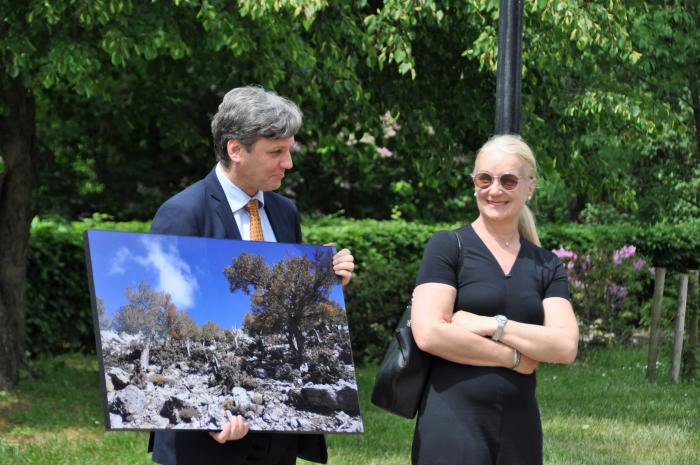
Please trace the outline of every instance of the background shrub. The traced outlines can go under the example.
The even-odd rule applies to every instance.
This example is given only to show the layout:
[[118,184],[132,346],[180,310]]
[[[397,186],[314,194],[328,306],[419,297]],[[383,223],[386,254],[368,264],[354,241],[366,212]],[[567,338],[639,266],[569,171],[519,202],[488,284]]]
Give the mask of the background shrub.
[[[356,275],[344,291],[355,363],[381,358],[391,334],[410,297],[424,246],[435,230],[455,228],[462,225],[445,223],[430,225],[399,220],[383,221],[329,217],[304,221],[303,229],[305,243],[322,244],[332,242],[351,250],[356,260]],[[71,223],[37,219],[33,224],[30,241],[29,285],[26,346],[31,355],[77,351],[93,351],[95,346],[82,240],[82,234],[87,228],[141,232],[149,231],[149,222],[113,223],[98,215],[90,219]],[[544,248],[551,249],[565,247],[583,255],[601,250],[612,252],[627,244],[632,245],[655,266],[665,265],[673,270],[684,270],[697,267],[700,248],[700,221],[676,225],[657,225],[646,227],[625,224],[600,226],[582,225],[545,225],[538,228]],[[610,319],[626,313],[611,311]],[[638,292],[648,292],[648,286]]]
[[34,220],[31,229],[28,274],[26,329],[26,350],[32,355],[43,353],[58,353],[76,351],[92,351],[95,347],[93,326],[83,244],[83,232],[89,228],[138,232],[147,232],[151,223],[143,222],[109,222],[104,216],[97,215],[79,222],[68,222],[56,220]]

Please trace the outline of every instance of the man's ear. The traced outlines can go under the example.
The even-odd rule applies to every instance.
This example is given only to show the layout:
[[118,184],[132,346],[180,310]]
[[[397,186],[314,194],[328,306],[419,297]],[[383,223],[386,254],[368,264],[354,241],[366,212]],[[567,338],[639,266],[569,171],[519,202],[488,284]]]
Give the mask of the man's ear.
[[241,157],[241,153],[242,147],[240,143],[236,140],[230,139],[227,143],[227,154],[230,160],[234,163],[240,161]]

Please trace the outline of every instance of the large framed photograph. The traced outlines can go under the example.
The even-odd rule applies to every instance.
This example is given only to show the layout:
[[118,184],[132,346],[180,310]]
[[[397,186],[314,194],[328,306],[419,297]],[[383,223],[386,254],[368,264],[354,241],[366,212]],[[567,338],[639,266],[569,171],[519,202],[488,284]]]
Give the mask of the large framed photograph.
[[322,246],[89,230],[84,237],[107,430],[219,430],[231,415],[243,415],[253,431],[309,433],[361,433],[363,428],[342,287],[332,268],[333,248]]

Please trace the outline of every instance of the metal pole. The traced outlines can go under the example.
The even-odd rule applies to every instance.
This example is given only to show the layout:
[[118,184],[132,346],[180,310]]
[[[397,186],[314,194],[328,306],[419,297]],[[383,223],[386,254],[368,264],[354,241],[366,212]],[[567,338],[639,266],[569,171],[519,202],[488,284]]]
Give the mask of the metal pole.
[[522,74],[522,44],[523,22],[523,0],[500,0],[498,32],[499,36],[497,74],[496,101],[495,134],[518,134],[520,129],[521,82]]

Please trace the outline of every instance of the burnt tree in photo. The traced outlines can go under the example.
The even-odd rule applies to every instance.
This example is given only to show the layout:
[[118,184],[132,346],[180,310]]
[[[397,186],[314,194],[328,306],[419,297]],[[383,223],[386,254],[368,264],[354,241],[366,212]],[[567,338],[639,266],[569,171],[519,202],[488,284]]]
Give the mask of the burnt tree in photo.
[[141,281],[136,289],[126,288],[125,293],[129,302],[117,310],[114,315],[113,327],[116,331],[131,334],[136,334],[140,333],[144,336],[145,340],[140,359],[140,368],[143,372],[148,368],[150,348],[153,341],[169,334],[168,315],[176,312],[176,307],[171,300],[171,296],[167,293],[157,291],[151,288],[148,283]]
[[334,321],[337,312],[329,312],[329,296],[336,279],[332,266],[332,254],[319,248],[312,258],[305,254],[301,257],[284,258],[270,267],[261,255],[243,254],[233,259],[232,264],[223,269],[230,286],[231,293],[240,290],[251,297],[251,313],[244,318],[244,327],[248,332],[269,335],[279,334],[285,336],[292,352],[297,356],[300,364],[305,350],[305,333],[323,329]]
[[106,311],[103,298],[99,297],[96,299],[97,303],[97,312],[99,328],[101,330],[108,330],[112,328],[112,321]]
[[209,320],[202,326],[201,331],[201,336],[205,343],[210,343],[222,339],[224,336],[224,331],[216,322]]

